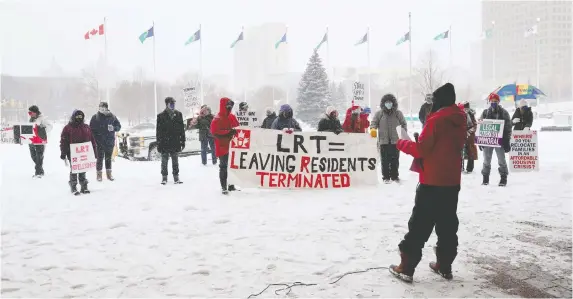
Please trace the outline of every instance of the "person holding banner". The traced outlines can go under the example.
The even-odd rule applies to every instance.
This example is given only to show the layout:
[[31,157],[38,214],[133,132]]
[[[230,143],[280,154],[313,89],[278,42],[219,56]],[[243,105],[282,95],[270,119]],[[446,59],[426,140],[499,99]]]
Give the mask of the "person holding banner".
[[369,126],[370,125],[367,119],[362,116],[362,110],[360,106],[353,105],[353,106],[347,109],[345,119],[342,127],[345,133],[365,133]]
[[230,143],[233,137],[236,133],[236,129],[234,129],[240,125],[236,117],[232,112],[234,103],[230,98],[222,97],[220,101],[219,111],[211,123],[210,130],[215,139],[215,153],[219,160],[219,177],[223,195],[224,194],[228,194],[229,191],[236,191],[234,185],[228,185],[227,178],[228,180],[228,173],[229,151]]
[[[85,114],[80,110],[76,110],[72,113],[72,117],[70,121],[62,130],[60,141],[60,153],[61,151],[60,159],[71,162],[71,145],[80,143],[91,142],[92,147],[92,151],[97,159],[96,145],[96,141],[91,131],[90,127],[84,123]],[[77,195],[81,193],[86,194],[91,192],[88,189],[88,182],[85,172],[75,173],[74,174],[70,168],[69,184],[72,194]],[[78,176],[79,178],[79,182],[81,189],[79,193],[77,190]]]
[[327,107],[325,115],[319,120],[317,132],[332,132],[338,135],[339,133],[343,132],[342,127],[338,118],[338,112],[334,106]]
[[215,154],[214,140],[213,136],[210,131],[211,123],[214,117],[213,116],[211,110],[207,105],[203,105],[197,118],[196,122],[196,126],[199,131],[199,138],[201,145],[201,156],[202,164],[205,165],[207,164],[207,150],[210,149],[212,158],[212,164],[215,165],[217,164],[217,158]]
[[261,127],[261,128],[266,129],[271,129],[271,127],[274,121],[277,117],[276,113],[275,112],[272,108],[267,108],[266,111],[266,117],[263,121]]
[[98,108],[98,112],[92,116],[90,123],[90,127],[96,140],[97,146],[98,156],[96,169],[97,173],[97,181],[102,182],[102,170],[105,159],[106,178],[111,181],[115,180],[112,175],[112,157],[115,146],[115,134],[121,130],[121,124],[115,115],[110,111],[106,102],[101,102]]
[[422,249],[435,228],[438,240],[435,250],[437,260],[429,265],[432,271],[449,280],[453,278],[451,266],[457,255],[458,239],[457,234],[459,223],[457,212],[458,199],[461,180],[460,163],[462,156],[462,149],[465,143],[467,135],[466,120],[464,112],[455,105],[456,96],[454,87],[450,82],[434,91],[432,109],[426,120],[425,125],[419,137],[417,142],[401,139],[397,140],[397,148],[401,151],[414,157],[418,162],[419,183],[416,190],[415,201],[411,216],[408,222],[408,231],[399,245],[401,261],[399,265],[390,265],[389,271],[398,278],[407,282],[412,282],[415,269],[422,258]]
[[37,130],[37,137],[29,145],[30,155],[35,165],[35,173],[34,177],[40,178],[44,176],[43,161],[44,157],[45,145],[47,142],[47,136],[53,126],[49,123],[36,105],[29,106],[28,113],[30,117],[29,121],[34,124],[33,130]]
[[509,172],[506,160],[505,153],[507,153],[511,150],[510,143],[512,132],[511,120],[508,112],[500,104],[500,97],[496,94],[492,93],[489,97],[490,108],[484,110],[479,120],[490,119],[502,120],[504,121],[502,142],[501,147],[485,147],[480,146],[480,150],[483,150],[484,159],[482,171],[483,180],[482,185],[488,185],[491,168],[491,161],[494,150],[496,154],[499,166],[498,170],[501,178],[498,185],[502,187],[507,185],[507,179]]
[[525,99],[519,101],[518,107],[515,111],[512,117],[513,129],[515,131],[528,130],[531,128],[533,121],[533,114],[530,106],[529,108]]
[[290,105],[286,104],[282,104],[279,111],[279,116],[275,119],[270,129],[279,130],[285,130],[302,131],[302,130],[298,122],[293,117],[293,110]]

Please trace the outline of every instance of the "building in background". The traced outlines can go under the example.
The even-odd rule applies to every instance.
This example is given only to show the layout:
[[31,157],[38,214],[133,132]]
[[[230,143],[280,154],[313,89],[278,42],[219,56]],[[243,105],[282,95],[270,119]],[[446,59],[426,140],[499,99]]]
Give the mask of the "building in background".
[[[482,30],[486,32],[491,29],[489,37],[483,40],[482,49],[482,77],[493,89],[498,85],[516,82],[520,83],[539,84],[539,88],[545,92],[551,101],[572,100],[572,33],[573,29],[572,12],[573,1],[560,1],[482,1]],[[525,37],[526,30],[535,26],[537,30],[536,34]],[[537,52],[539,48],[539,78],[537,78]]]

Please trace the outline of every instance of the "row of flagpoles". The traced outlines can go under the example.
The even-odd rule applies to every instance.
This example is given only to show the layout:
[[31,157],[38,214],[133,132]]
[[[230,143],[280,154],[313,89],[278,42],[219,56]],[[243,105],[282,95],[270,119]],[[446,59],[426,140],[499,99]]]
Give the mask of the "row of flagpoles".
[[[111,107],[109,92],[109,80],[107,72],[107,67],[108,63],[107,58],[107,43],[106,32],[107,28],[106,19],[104,16],[104,22],[96,28],[87,31],[83,39],[90,40],[100,35],[104,35],[104,56],[106,72],[106,100]],[[151,27],[140,35],[139,39],[142,44],[149,38],[153,38],[153,60],[154,82],[154,90],[155,112],[157,115],[157,92],[156,75],[155,42],[156,35],[154,22]],[[201,25],[199,25],[199,29],[183,44],[186,46],[198,41],[200,50],[199,52],[200,96],[201,103],[203,104],[203,81]],[[370,43],[370,29],[368,26],[367,31],[363,37],[355,43],[355,47],[367,43],[368,90],[368,105],[371,106],[371,92]],[[408,41],[409,45],[410,76],[409,91],[410,105],[412,98],[412,58],[411,35],[411,13],[409,13],[409,25],[408,32],[403,35],[396,43],[397,46]],[[326,42],[327,50],[327,56],[328,62],[330,65],[329,48],[329,32],[327,27],[324,35],[321,41],[314,49],[319,50],[322,45]],[[434,40],[450,39],[450,57],[451,55],[451,28],[437,35]],[[229,47],[234,48],[239,42],[245,40],[244,26],[237,38]],[[287,43],[287,31],[281,37],[274,45],[275,49],[278,49],[282,43]]]

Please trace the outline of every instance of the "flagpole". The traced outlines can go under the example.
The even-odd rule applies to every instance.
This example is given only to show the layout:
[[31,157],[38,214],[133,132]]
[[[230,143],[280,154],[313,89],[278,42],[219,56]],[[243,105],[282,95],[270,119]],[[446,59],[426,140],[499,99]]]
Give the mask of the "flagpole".
[[370,54],[370,27],[368,27],[367,30],[367,50],[368,78],[368,104],[370,108],[371,106],[371,73]]
[[[288,105],[289,101],[288,83],[288,80],[284,80],[287,81],[287,88],[285,88],[286,90],[286,102]],[[286,40],[285,42],[287,45],[284,46],[287,46],[288,44],[288,25],[285,28],[285,32]],[[285,69],[288,68],[288,60],[285,66]],[[286,48],[285,51],[288,51],[288,48]],[[285,56],[286,58],[286,55]],[[287,72],[288,74],[288,71]],[[284,76],[284,73],[283,74]],[[283,86],[284,88],[284,85]]]
[[107,17],[104,17],[104,50],[105,70],[105,74],[106,94],[106,100],[108,104],[108,109],[111,109],[111,107],[109,89],[110,82],[109,77],[109,65],[108,60],[107,33]]
[[201,29],[201,24],[199,24],[199,29],[200,39],[199,37],[200,45],[200,54],[199,52],[200,58],[200,81],[201,99],[201,105],[203,105],[204,104],[203,79],[202,57],[202,45],[203,35]]
[[539,88],[540,88],[540,45],[537,31],[539,27],[538,25],[540,21],[540,18],[537,18],[537,22],[535,35],[536,51],[536,87]]
[[[492,74],[493,84],[496,85],[496,64],[495,62],[496,58],[495,41],[491,41],[492,45]],[[492,38],[496,38],[493,35],[495,35],[494,29],[495,25],[495,21],[492,21],[492,34]]]
[[154,21],[152,24],[153,32],[153,60],[154,80],[154,109],[156,117],[158,115],[157,100],[157,87],[156,62],[156,46],[155,48],[156,42],[156,34],[154,25]]
[[331,81],[333,81],[333,73],[330,72],[333,70],[332,68],[330,56],[329,45],[329,33],[328,26],[326,26],[327,46],[326,44],[327,50],[328,68],[329,69],[328,73],[331,73],[330,78]]
[[[243,87],[243,93],[244,101],[247,102],[247,80],[248,76],[245,76],[245,83]],[[244,44],[244,26],[242,26],[241,29],[241,35],[243,35],[243,41],[242,41]]]
[[449,31],[449,48],[450,64],[450,70],[453,66],[453,62],[452,64],[453,59],[452,54],[452,32],[451,27],[452,27],[450,24]]
[[411,19],[411,12],[409,12],[409,116],[412,121],[412,70],[412,40]]

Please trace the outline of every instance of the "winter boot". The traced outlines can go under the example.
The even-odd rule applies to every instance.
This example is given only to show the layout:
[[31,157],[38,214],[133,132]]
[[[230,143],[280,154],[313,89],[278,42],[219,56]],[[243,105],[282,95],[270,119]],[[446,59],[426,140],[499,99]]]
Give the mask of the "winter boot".
[[83,194],[89,194],[90,192],[87,187],[88,183],[87,181],[83,181],[81,182],[80,183],[80,188],[81,186],[80,192]]
[[176,184],[181,184],[184,182],[180,181],[180,180],[178,175],[173,175],[175,185]]
[[106,172],[106,176],[108,180],[113,181],[114,181],[114,179],[112,175],[112,171],[111,169],[107,169]]
[[162,176],[162,180],[161,183],[162,185],[166,185],[168,180],[167,176]]
[[76,182],[71,182],[70,180],[69,185],[71,189],[71,193],[75,195],[79,195],[80,194],[77,189],[77,185]]
[[397,265],[390,265],[389,268],[389,272],[401,280],[410,283],[413,281],[413,276],[415,268],[411,266],[410,262],[407,255],[405,253],[401,252],[400,253],[401,261],[400,265],[396,266]]
[[97,181],[100,182],[102,181],[102,172],[103,171],[99,170],[97,172]]
[[236,189],[235,185],[231,184],[229,184],[227,190],[230,191],[237,191],[237,187]]
[[483,180],[482,185],[489,185],[489,175],[483,175]]
[[457,254],[446,256],[442,253],[439,253],[436,247],[434,247],[434,251],[436,254],[436,262],[430,262],[429,266],[435,273],[440,275],[444,278],[448,280],[452,280],[453,278],[451,264],[455,258]]
[[499,185],[501,187],[505,187],[507,184],[507,175],[502,175],[500,180]]

